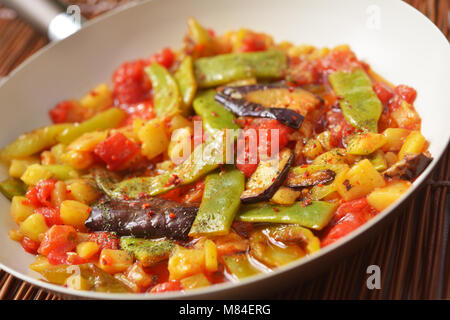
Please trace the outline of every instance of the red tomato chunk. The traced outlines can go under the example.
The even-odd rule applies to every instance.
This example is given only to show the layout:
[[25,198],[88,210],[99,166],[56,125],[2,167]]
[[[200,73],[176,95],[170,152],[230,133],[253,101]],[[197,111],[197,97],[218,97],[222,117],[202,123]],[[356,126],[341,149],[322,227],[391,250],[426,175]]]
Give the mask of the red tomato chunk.
[[341,204],[338,208],[332,221],[331,226],[326,232],[324,237],[322,238],[321,245],[323,247],[332,243],[348,234],[371,219],[377,212],[370,206],[365,198],[361,198]]
[[49,115],[53,123],[57,123],[78,122],[84,120],[85,116],[84,110],[77,105],[74,101],[70,100],[66,101],[62,101],[49,111]]
[[57,264],[70,263],[67,258],[67,252],[71,251],[76,248],[77,242],[77,233],[74,227],[65,225],[54,225],[46,232],[38,250],[38,253],[48,257],[49,261],[53,264]]
[[148,65],[148,61],[144,60],[138,60],[131,62],[127,62],[122,65],[114,72],[113,77],[114,89],[113,94],[120,104],[128,104],[140,102],[148,97],[151,87],[151,83],[148,77],[144,72],[144,68]]
[[175,60],[175,56],[171,49],[169,48],[164,48],[159,52],[153,55],[150,59],[150,61],[154,61],[158,63],[166,68],[170,68],[173,64]]
[[37,206],[51,206],[50,199],[51,201],[51,194],[55,187],[56,180],[52,179],[44,180],[37,183],[37,185],[33,187],[26,192],[26,197],[30,204]]
[[95,149],[94,152],[98,157],[106,163],[109,170],[116,170],[120,169],[139,152],[139,148],[134,142],[129,139],[124,135],[122,133],[118,132],[98,144]]

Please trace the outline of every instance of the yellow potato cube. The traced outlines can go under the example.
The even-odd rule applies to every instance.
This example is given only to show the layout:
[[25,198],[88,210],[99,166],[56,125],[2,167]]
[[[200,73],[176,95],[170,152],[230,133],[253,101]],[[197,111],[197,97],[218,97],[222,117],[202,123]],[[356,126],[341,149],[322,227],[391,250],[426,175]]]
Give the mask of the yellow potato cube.
[[303,153],[306,157],[310,159],[314,159],[325,151],[322,146],[322,145],[318,140],[314,139],[309,139],[311,140],[308,140],[303,149]]
[[43,166],[39,164],[33,164],[28,167],[21,177],[21,180],[27,185],[36,185],[39,181],[51,178],[53,173]]
[[406,137],[407,137],[411,131],[403,128],[388,128],[382,132],[383,136],[385,136],[387,140],[383,147],[382,146],[383,151],[394,151],[396,152],[400,150],[404,142]]
[[204,244],[205,256],[205,266],[206,270],[210,272],[214,272],[218,270],[218,269],[217,249],[215,244],[213,241],[208,239],[209,240],[206,240]]
[[111,274],[113,274],[127,270],[133,263],[133,257],[127,252],[122,250],[104,249],[101,252],[99,260],[99,267],[103,270]]
[[400,180],[393,182],[386,186],[381,188],[377,188],[373,191],[367,196],[367,200],[371,206],[378,210],[378,211],[382,211],[393,203],[404,193],[410,188],[411,184],[409,181]]
[[405,141],[398,154],[398,159],[399,161],[403,159],[406,154],[418,154],[422,152],[426,149],[427,142],[423,135],[418,131],[413,131],[406,137]]
[[42,238],[44,234],[48,229],[43,215],[37,213],[31,215],[22,222],[20,226],[20,232],[25,236],[35,241],[41,241]]
[[298,191],[287,187],[281,186],[276,192],[273,196],[270,201],[277,204],[286,205],[292,205],[300,196],[302,191]]
[[168,268],[170,276],[170,280],[178,280],[186,277],[192,275],[202,272],[205,264],[205,255],[204,250],[200,249],[187,249],[178,245],[169,259]]
[[50,264],[47,257],[40,255],[38,255],[35,260],[30,266],[30,269],[36,272],[40,273],[43,271],[50,269],[53,265]]
[[65,225],[81,226],[85,224],[84,223],[89,216],[91,211],[91,208],[85,204],[78,201],[72,200],[66,200],[61,203],[60,210],[60,216]]
[[14,196],[12,199],[10,209],[10,213],[14,221],[18,224],[22,223],[24,220],[34,213],[34,209],[36,208],[32,205],[27,203],[27,201],[26,197],[22,196]]
[[210,286],[211,284],[207,278],[203,273],[199,273],[185,278],[180,281],[182,286],[184,290],[190,290],[198,288]]
[[11,229],[8,233],[9,238],[14,241],[18,241],[20,242],[23,238],[24,236],[20,230]]
[[363,197],[368,194],[373,190],[378,187],[382,187],[385,185],[385,181],[382,175],[379,173],[368,159],[364,159],[352,167],[345,175],[342,182],[337,185],[337,190],[342,197],[347,201],[352,200]]
[[95,255],[99,250],[99,246],[96,242],[86,241],[87,242],[82,242],[77,245],[76,250],[76,251],[81,258],[85,259],[89,259]]
[[169,123],[169,132],[171,133],[175,130],[182,128],[189,127],[192,131],[193,127],[193,123],[181,115],[179,114],[173,116]]
[[347,154],[356,155],[367,155],[372,153],[383,146],[386,143],[387,139],[384,135],[370,132],[366,132],[368,133],[357,134],[348,139],[347,144]]
[[89,204],[96,200],[99,196],[99,194],[97,190],[87,182],[82,180],[77,180],[67,186],[67,190],[69,191],[71,196],[76,200],[85,204]]
[[35,158],[31,158],[27,159],[13,159],[11,162],[9,169],[9,175],[12,177],[16,178],[20,178],[25,172],[28,167],[33,164],[39,164],[39,159]]
[[134,263],[127,273],[127,278],[137,285],[139,287],[148,287],[153,281],[151,274],[147,274],[139,263]]
[[142,144],[142,154],[148,158],[148,159],[152,159],[157,156],[164,152],[167,148],[170,142],[168,137],[164,128],[164,124],[157,119],[153,119],[155,120],[150,121],[144,126],[139,130],[138,136]]
[[70,150],[61,155],[61,160],[65,163],[73,168],[78,170],[82,170],[87,168],[91,166],[94,162],[94,158],[90,152],[86,152]]
[[64,285],[70,289],[79,290],[90,290],[91,287],[88,280],[82,277],[81,275],[73,274],[67,278]]
[[87,94],[80,99],[80,103],[83,107],[91,109],[103,109],[113,104],[113,98],[112,93],[110,89],[107,84],[101,83]]

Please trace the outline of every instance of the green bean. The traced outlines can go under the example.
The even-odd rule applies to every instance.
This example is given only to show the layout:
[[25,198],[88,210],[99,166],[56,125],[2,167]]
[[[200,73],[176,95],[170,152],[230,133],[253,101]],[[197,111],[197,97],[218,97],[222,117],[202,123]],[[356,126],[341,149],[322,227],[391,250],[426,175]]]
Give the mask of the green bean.
[[213,173],[207,176],[205,182],[205,186],[201,204],[198,212],[190,231],[190,236],[203,235],[222,235],[228,233],[235,216],[240,206],[240,194],[244,191],[245,179],[244,175],[238,169],[230,169],[223,173]]
[[194,63],[194,68],[198,86],[202,88],[212,87],[225,84],[230,82],[253,77],[260,79],[274,79],[281,78],[286,70],[287,64],[286,56],[283,52],[276,50],[268,50],[260,52],[222,54],[212,57],[199,58]]
[[26,186],[21,180],[14,178],[8,178],[0,183],[0,191],[4,196],[10,200],[15,196],[24,196],[27,190]]
[[193,61],[191,56],[186,56],[182,61],[179,67],[173,76],[176,81],[182,98],[182,112],[184,115],[189,114],[190,108],[196,92],[197,88],[193,66]]

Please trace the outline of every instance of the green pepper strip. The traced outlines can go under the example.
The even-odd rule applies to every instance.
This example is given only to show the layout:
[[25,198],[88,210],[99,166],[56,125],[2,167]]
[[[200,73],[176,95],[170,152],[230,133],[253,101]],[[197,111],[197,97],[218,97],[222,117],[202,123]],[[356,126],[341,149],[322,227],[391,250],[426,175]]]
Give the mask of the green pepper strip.
[[173,241],[165,239],[146,239],[130,237],[121,237],[120,241],[120,245],[123,250],[133,253],[136,258],[146,267],[152,266],[164,260],[168,259],[170,254],[175,246]]
[[73,124],[58,124],[41,128],[31,132],[22,135],[13,142],[0,151],[0,158],[3,160],[10,160],[18,158],[22,158],[30,156],[50,147],[57,143],[57,136],[66,129],[73,128]]
[[178,86],[182,99],[182,114],[186,115],[189,114],[191,105],[195,95],[197,88],[193,66],[193,61],[191,56],[186,56],[182,61],[179,67],[175,73],[174,78]]
[[210,139],[203,144],[195,148],[189,158],[171,171],[157,176],[147,177],[138,177],[125,180],[114,185],[116,187],[108,193],[112,196],[121,198],[125,196],[131,198],[137,198],[142,194],[153,196],[162,194],[180,186],[192,183],[208,173],[216,169],[219,165],[224,163],[225,152],[223,152],[224,144],[222,139]]
[[125,117],[126,115],[124,111],[118,108],[111,108],[98,114],[89,119],[82,122],[74,126],[72,126],[63,131],[57,138],[58,141],[65,144],[69,144],[70,143],[85,133],[91,132],[97,130],[104,130],[117,127]]
[[203,128],[208,135],[214,135],[217,130],[227,129],[239,129],[239,126],[234,122],[235,118],[234,114],[228,110],[224,108],[221,104],[215,101],[214,98],[216,91],[214,90],[208,90],[203,92],[198,93],[194,100],[193,105],[195,111],[202,119]]
[[282,77],[287,67],[287,62],[286,55],[282,52],[278,50],[267,50],[267,51],[244,53],[234,53],[218,55],[211,57],[199,58],[194,63],[194,68],[198,85],[201,89],[225,84],[230,82],[253,77],[260,79],[276,79]]
[[367,130],[373,132],[378,132],[378,123],[383,107],[372,87],[372,83],[370,79],[363,69],[359,68],[352,72],[338,71],[329,75],[329,80],[336,95],[342,98],[340,101],[340,106],[344,116],[351,125],[362,130]]
[[237,215],[237,220],[246,222],[285,223],[289,223],[298,224],[305,227],[320,230],[328,224],[334,213],[336,205],[332,203],[321,201],[312,201],[311,204],[305,206],[303,202],[298,202],[291,206],[285,206],[266,204],[249,205],[242,208],[241,212]]
[[165,116],[170,116],[180,112],[181,98],[177,83],[167,69],[158,63],[153,63],[145,69],[145,71],[151,80],[154,94],[154,112],[158,117]]
[[10,200],[15,196],[24,196],[27,190],[26,186],[21,180],[13,178],[8,178],[0,183],[0,191],[4,196]]
[[240,194],[244,191],[245,179],[244,175],[238,169],[230,169],[223,173],[212,173],[206,177],[204,191],[200,207],[189,234],[190,236],[205,235],[223,235],[228,233],[235,216],[239,209],[240,205]]

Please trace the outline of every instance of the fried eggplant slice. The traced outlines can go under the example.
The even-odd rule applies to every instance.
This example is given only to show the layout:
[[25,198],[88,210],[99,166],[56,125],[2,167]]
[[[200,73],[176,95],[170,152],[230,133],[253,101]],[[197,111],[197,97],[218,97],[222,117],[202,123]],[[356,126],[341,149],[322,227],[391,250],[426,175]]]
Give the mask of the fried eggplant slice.
[[422,153],[419,154],[407,154],[403,159],[399,161],[383,172],[383,175],[387,178],[399,178],[405,180],[413,180],[421,174],[431,162],[432,158]]

